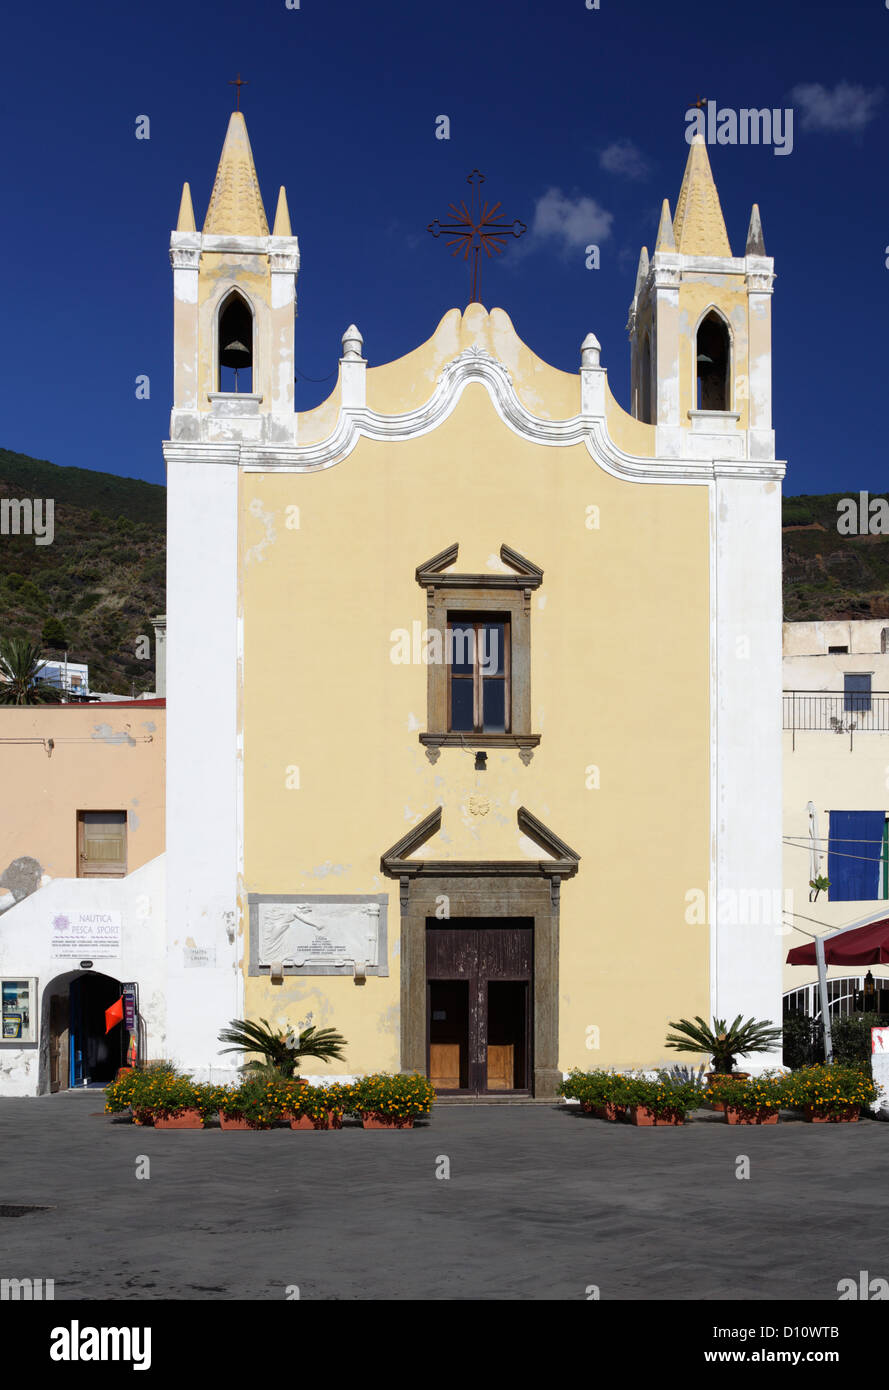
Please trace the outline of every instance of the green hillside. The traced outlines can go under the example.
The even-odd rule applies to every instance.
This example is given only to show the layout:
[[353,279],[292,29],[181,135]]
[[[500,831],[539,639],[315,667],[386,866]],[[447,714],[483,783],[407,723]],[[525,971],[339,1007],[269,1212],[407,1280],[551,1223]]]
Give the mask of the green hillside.
[[[0,498],[53,498],[55,506],[53,544],[37,545],[33,536],[0,535],[0,636],[25,636],[40,643],[47,619],[58,618],[66,640],[69,660],[88,662],[92,689],[121,694],[154,690],[153,631],[149,619],[165,611],[165,488],[145,482],[76,468],[65,468],[0,449]],[[137,639],[144,634],[151,642],[150,660],[136,658]],[[41,643],[48,654],[55,654],[47,643]]]
[[[881,618],[889,617],[889,535],[848,536],[839,534],[837,505],[842,497],[858,497],[857,493],[842,493],[785,497],[783,503],[783,583],[785,618],[790,621],[811,620]],[[873,493],[870,498],[887,495]]]
[[[91,688],[121,694],[154,690],[152,616],[165,612],[165,488],[143,481],[54,464],[0,448],[0,497],[55,499],[55,532],[53,545],[37,546],[32,536],[0,535],[0,635],[26,636],[40,643],[48,619],[57,618],[67,642],[69,660],[89,663]],[[787,620],[889,617],[889,536],[842,536],[837,531],[837,503],[846,493],[784,497],[783,505],[784,605]],[[140,635],[152,640],[151,660],[135,656]]]

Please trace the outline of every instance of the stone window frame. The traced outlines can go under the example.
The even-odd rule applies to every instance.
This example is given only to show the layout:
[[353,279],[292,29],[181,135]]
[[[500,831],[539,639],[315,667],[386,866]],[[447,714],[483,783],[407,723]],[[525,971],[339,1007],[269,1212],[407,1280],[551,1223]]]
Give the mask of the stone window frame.
[[542,737],[532,732],[530,685],[531,672],[530,627],[531,593],[542,585],[543,570],[504,543],[500,548],[500,559],[512,568],[513,573],[458,574],[448,568],[458,557],[458,543],[453,544],[416,569],[416,581],[427,593],[427,630],[440,632],[441,650],[446,654],[448,621],[462,612],[478,615],[506,613],[510,627],[510,733],[456,733],[448,730],[448,671],[445,662],[429,662],[427,669],[427,730],[418,736],[431,762],[435,763],[442,747],[486,748],[515,748],[527,765]]

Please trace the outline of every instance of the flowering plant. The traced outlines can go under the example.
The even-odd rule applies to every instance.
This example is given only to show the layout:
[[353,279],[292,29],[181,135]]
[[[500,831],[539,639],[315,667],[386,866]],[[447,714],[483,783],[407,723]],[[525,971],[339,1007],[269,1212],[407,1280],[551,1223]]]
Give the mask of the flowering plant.
[[227,1118],[243,1118],[251,1128],[268,1129],[285,1116],[293,1113],[294,1095],[302,1092],[281,1079],[259,1075],[245,1079],[237,1086],[217,1088],[219,1111]]
[[394,1120],[406,1120],[429,1114],[435,1095],[434,1088],[427,1078],[418,1074],[390,1074],[380,1073],[364,1077],[352,1088],[355,1094],[348,1103],[358,1112]]
[[856,1066],[842,1063],[829,1063],[802,1068],[786,1077],[786,1092],[789,1104],[798,1109],[810,1108],[822,1114],[838,1114],[870,1104],[875,1096],[875,1085],[870,1075]]
[[718,1102],[728,1108],[739,1111],[744,1117],[761,1117],[773,1114],[788,1103],[786,1081],[783,1076],[772,1073],[764,1073],[759,1076],[746,1079],[723,1077],[715,1084],[711,1083],[704,1091],[704,1097],[710,1103]]

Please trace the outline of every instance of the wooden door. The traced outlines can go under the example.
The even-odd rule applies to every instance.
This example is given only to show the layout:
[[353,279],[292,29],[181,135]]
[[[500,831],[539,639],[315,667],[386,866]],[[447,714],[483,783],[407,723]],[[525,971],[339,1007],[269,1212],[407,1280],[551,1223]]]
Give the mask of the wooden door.
[[527,919],[463,919],[442,924],[427,921],[427,1070],[436,1090],[477,1094],[530,1090],[533,957],[533,923]]
[[69,1005],[67,995],[52,995],[50,1001],[50,1032],[49,1053],[50,1075],[50,1091],[54,1093],[68,1087],[68,1027]]

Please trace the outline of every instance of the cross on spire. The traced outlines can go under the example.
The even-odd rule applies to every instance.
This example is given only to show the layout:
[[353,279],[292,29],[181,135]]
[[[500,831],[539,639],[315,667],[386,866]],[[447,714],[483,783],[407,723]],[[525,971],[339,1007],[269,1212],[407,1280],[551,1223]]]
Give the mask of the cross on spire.
[[240,88],[244,85],[249,85],[249,81],[242,80],[239,71],[235,80],[229,80],[228,85],[234,85],[236,88],[236,110],[240,110],[239,101],[240,103]]
[[511,223],[494,220],[502,203],[490,205],[486,202],[480,206],[480,186],[486,178],[475,168],[467,179],[472,189],[471,208],[464,203],[448,205],[455,218],[452,222],[442,223],[437,219],[428,225],[427,230],[436,238],[443,234],[450,236],[445,245],[454,248],[451,254],[455,257],[461,254],[465,262],[472,256],[470,303],[479,302],[480,272],[480,253],[483,249],[487,257],[503,254],[507,236],[520,237],[527,229],[526,225],[517,219]]

